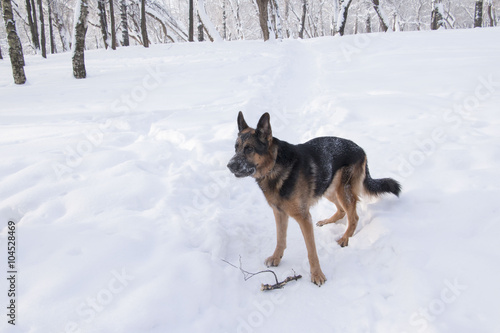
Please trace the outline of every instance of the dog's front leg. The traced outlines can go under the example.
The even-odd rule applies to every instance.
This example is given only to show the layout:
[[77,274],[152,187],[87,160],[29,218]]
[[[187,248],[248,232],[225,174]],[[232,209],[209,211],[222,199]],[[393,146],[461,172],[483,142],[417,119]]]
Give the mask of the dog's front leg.
[[275,216],[277,235],[277,243],[276,248],[273,255],[265,260],[265,264],[269,267],[270,266],[278,266],[280,262],[286,247],[286,241],[288,222],[288,215],[283,211],[277,208],[273,208],[274,216]]
[[313,226],[311,216],[309,212],[305,214],[301,214],[295,217],[300,226],[306,245],[310,267],[311,275],[311,281],[317,285],[320,286],[326,282],[326,278],[321,269],[317,252],[315,244]]

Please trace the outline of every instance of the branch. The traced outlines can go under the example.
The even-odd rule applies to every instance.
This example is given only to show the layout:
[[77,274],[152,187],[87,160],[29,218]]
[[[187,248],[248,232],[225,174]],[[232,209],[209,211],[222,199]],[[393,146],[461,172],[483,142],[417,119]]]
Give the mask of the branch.
[[287,277],[283,282],[279,282],[277,276],[274,271],[270,270],[266,270],[253,273],[247,271],[242,268],[241,255],[239,261],[240,265],[238,267],[224,259],[221,260],[235,268],[239,269],[242,273],[245,281],[246,281],[256,275],[263,273],[273,273],[276,283],[272,285],[266,284],[261,284],[261,291],[265,291],[269,290],[280,289],[284,287],[284,285],[291,281],[296,281],[302,277],[301,275],[296,275],[294,270],[294,276]]

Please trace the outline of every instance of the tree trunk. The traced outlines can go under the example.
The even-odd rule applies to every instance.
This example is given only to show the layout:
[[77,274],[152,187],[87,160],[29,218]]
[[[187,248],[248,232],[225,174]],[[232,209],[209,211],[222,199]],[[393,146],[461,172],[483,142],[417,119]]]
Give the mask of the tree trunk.
[[444,26],[443,7],[442,0],[432,0],[432,7],[433,9],[431,15],[431,30],[436,30],[443,26]]
[[111,34],[111,48],[115,51],[117,46],[116,37],[115,19],[114,14],[114,5],[113,0],[109,0],[110,14]]
[[188,41],[190,42],[194,42],[194,0],[189,0],[189,16]]
[[199,42],[203,42],[204,40],[204,28],[203,23],[201,19],[198,14],[198,40]]
[[487,11],[489,19],[489,26],[492,27],[494,26],[494,21],[492,13],[492,1],[490,0],[491,1],[487,1]]
[[108,46],[108,31],[107,24],[106,11],[105,0],[97,0],[98,8],[99,14],[98,12],[100,24],[102,36],[104,44],[104,46],[107,50]]
[[147,29],[146,14],[145,1],[147,0],[141,0],[141,29],[143,44],[144,47],[149,47],[149,43]]
[[474,25],[474,28],[481,27],[482,27],[483,15],[483,0],[476,0],[475,5]]
[[381,7],[380,8],[379,0],[372,0],[375,12],[376,12],[379,18],[380,22],[381,29],[386,33],[389,28],[389,23]]
[[35,46],[36,50],[40,50],[40,44],[39,39],[40,41],[38,30],[38,25],[36,11],[35,0],[31,0],[31,5],[33,22],[34,34]]
[[342,37],[344,34],[346,24],[348,15],[348,10],[352,0],[340,0],[340,8],[338,16],[337,25],[337,30]]
[[9,53],[12,67],[14,82],[17,84],[23,84],[26,82],[26,78],[24,70],[24,60],[21,43],[16,31],[16,29],[12,7],[11,0],[2,0],[5,26],[6,26],[6,31],[9,47]]
[[74,77],[78,79],[86,78],[86,72],[84,59],[85,39],[87,28],[88,4],[87,0],[77,0],[75,7],[75,19],[73,36],[73,57],[72,55],[73,73]]
[[60,7],[56,6],[54,13],[53,11],[54,17],[54,22],[57,29],[58,29],[59,35],[63,49],[63,51],[67,51],[71,48],[70,41],[70,35],[67,29],[59,11]]
[[121,0],[120,8],[121,12],[121,24],[122,32],[123,46],[129,46],[129,35],[128,31],[127,12],[127,5],[126,0]]
[[39,8],[40,29],[40,33],[41,39],[40,38],[42,55],[43,58],[47,58],[46,46],[45,29],[44,19],[43,12],[43,7],[42,0],[37,0],[37,1]]
[[371,17],[369,12],[366,17],[366,33],[370,33],[372,32],[371,25]]
[[0,46],[0,60],[4,59],[3,58],[1,48]]
[[33,21],[31,4],[30,0],[26,0],[26,9],[27,13],[28,25],[29,25],[33,43],[35,48],[36,49],[40,49],[39,41],[35,32],[35,25]]
[[226,4],[226,0],[222,0],[222,26],[223,24],[222,31],[222,38],[223,40],[227,40],[227,23]]
[[52,4],[51,6],[51,1],[49,1],[48,4],[49,25],[49,32],[50,46],[50,50],[51,54],[53,54],[57,52],[56,49],[53,31],[52,8],[51,10]]
[[307,7],[307,0],[303,0],[302,13],[300,29],[299,34],[299,38],[303,39],[304,31],[305,27],[305,23]]
[[265,41],[269,40],[270,36],[269,17],[268,12],[268,8],[269,0],[256,0],[259,12],[259,21],[261,29],[263,33],[264,42]]

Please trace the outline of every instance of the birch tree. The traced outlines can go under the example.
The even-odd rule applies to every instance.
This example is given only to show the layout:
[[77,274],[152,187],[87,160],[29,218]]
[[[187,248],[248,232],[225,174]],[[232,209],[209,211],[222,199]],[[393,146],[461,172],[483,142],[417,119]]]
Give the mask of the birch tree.
[[9,53],[13,74],[15,84],[23,84],[26,82],[26,78],[24,70],[24,58],[21,43],[17,33],[16,28],[13,12],[11,0],[2,0],[3,14],[5,24],[6,28],[7,38],[9,46]]
[[76,79],[86,78],[86,73],[84,57],[85,44],[85,40],[87,29],[88,5],[88,0],[77,0],[75,6],[75,13],[73,35],[73,41],[72,45],[73,51],[72,61],[73,67],[73,74]]

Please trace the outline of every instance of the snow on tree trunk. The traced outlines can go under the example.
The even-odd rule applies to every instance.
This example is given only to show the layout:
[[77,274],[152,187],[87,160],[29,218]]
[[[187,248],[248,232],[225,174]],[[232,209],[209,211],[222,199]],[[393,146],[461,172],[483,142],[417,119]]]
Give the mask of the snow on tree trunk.
[[88,4],[87,0],[77,0],[75,6],[74,27],[72,47],[73,49],[72,61],[73,67],[73,74],[76,79],[86,78],[86,72],[84,59],[85,39],[87,28]]
[[492,13],[492,9],[493,3],[492,5],[492,0],[487,0],[487,11],[489,19],[489,26],[492,27],[495,25]]
[[149,47],[149,41],[148,37],[147,28],[146,13],[145,0],[141,0],[141,32],[142,36],[143,46],[147,48]]
[[222,41],[222,39],[220,35],[206,13],[205,8],[204,0],[198,0],[197,3],[198,14],[203,24],[203,26],[205,30],[209,36],[210,39],[217,42]]
[[389,20],[385,14],[385,13],[379,3],[379,0],[372,0],[375,12],[376,12],[379,18],[380,22],[381,29],[386,33],[389,28]]
[[342,37],[344,34],[346,23],[347,22],[348,10],[352,0],[340,0],[340,7],[338,15],[337,24],[337,30]]
[[97,1],[99,14],[99,19],[104,46],[107,50],[109,44],[108,35],[107,21],[106,14],[105,0],[99,0]]
[[440,28],[440,27],[444,27],[444,10],[442,2],[442,0],[432,0],[432,7],[433,9],[431,15],[431,30],[436,30]]
[[197,15],[198,21],[198,27],[197,25],[198,33],[198,40],[199,42],[203,42],[204,40],[204,28],[203,23],[199,15]]
[[9,47],[9,54],[11,62],[13,74],[14,82],[17,84],[23,84],[26,82],[26,78],[24,70],[24,58],[21,43],[19,38],[17,34],[13,12],[11,0],[2,0],[3,8],[4,19]]
[[115,51],[117,46],[116,37],[115,17],[114,15],[114,7],[113,0],[109,0],[110,14],[111,35],[111,48]]
[[40,35],[41,39],[40,39],[42,55],[43,58],[47,58],[46,47],[45,28],[43,12],[43,7],[42,0],[37,0],[37,1],[39,8],[40,29]]
[[121,18],[122,40],[123,38],[122,45],[125,46],[129,46],[129,34],[128,30],[127,13],[127,0],[121,0],[120,4]]
[[269,4],[271,7],[272,16],[272,20],[273,22],[272,27],[274,27],[274,37],[281,40],[283,38],[282,29],[281,17],[279,11],[278,4],[276,0],[270,0]]
[[475,5],[474,23],[474,27],[477,28],[478,27],[482,27],[483,15],[483,0],[476,0]]
[[[60,7],[56,5],[55,9],[53,13],[54,17],[54,22],[59,34],[59,35],[63,49],[63,51],[68,51],[71,47],[70,42],[71,38],[68,30],[62,18],[61,19],[61,14],[59,11]],[[54,2],[51,3],[54,4]]]

